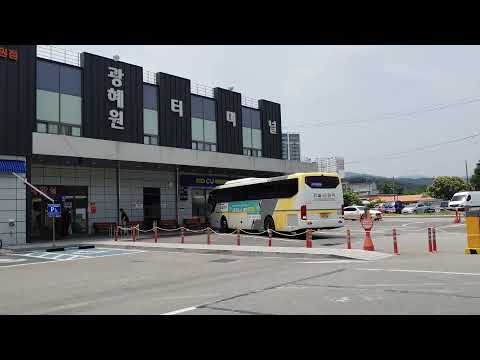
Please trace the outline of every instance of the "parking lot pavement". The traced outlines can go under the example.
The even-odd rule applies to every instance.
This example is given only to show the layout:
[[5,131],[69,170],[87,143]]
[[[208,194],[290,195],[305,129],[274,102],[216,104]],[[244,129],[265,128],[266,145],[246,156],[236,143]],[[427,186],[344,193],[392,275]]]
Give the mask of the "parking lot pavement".
[[47,262],[52,261],[51,259],[33,258],[25,256],[21,256],[17,254],[13,255],[8,254],[4,255],[0,255],[0,268],[5,267],[17,266],[21,266],[29,264],[35,264]]
[[5,267],[20,266],[32,264],[37,264],[52,261],[67,261],[109,256],[113,256],[134,254],[144,252],[143,250],[131,249],[121,249],[101,248],[86,249],[80,249],[76,248],[72,249],[65,249],[65,251],[52,252],[48,252],[44,250],[39,250],[5,254],[0,256],[0,267]]
[[[283,257],[246,256],[218,253],[192,253],[159,251],[127,252],[133,256],[114,256],[102,249],[66,251],[72,261],[49,258],[34,251],[0,256],[0,314],[171,314],[180,315],[213,314],[249,315],[258,314],[480,314],[480,274],[477,256],[463,254],[466,238],[461,226],[449,228],[450,221],[435,222],[439,228],[446,228],[445,233],[438,232],[439,254],[429,254],[425,248],[426,240],[422,230],[425,223],[411,223],[391,219],[375,224],[375,229],[388,230],[393,226],[406,228],[399,238],[400,255],[376,261],[363,262],[354,260],[289,258]],[[391,249],[391,239],[373,234],[376,249]],[[341,234],[319,236],[314,242],[343,240]],[[355,235],[354,248],[359,248],[363,240],[361,235]],[[346,226],[356,229],[360,225],[353,222]]]

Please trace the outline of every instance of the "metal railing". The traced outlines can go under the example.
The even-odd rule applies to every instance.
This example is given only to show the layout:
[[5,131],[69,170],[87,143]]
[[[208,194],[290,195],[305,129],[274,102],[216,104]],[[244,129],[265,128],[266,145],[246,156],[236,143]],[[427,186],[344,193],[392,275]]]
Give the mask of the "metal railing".
[[[76,66],[81,66],[80,53],[71,50],[49,45],[37,45],[37,57],[38,57]],[[214,88],[206,85],[195,82],[191,82],[191,93],[197,95],[213,98],[214,96]],[[151,84],[156,85],[156,72],[143,69],[143,81]],[[242,96],[241,105],[258,109],[258,100],[246,96]]]
[[56,61],[71,65],[77,66],[81,65],[80,57],[80,53],[75,52],[71,50],[60,48],[55,46],[47,45],[37,45],[37,57]]
[[156,77],[155,72],[146,70],[143,70],[143,81],[151,84],[156,85]]
[[256,99],[251,98],[244,96],[242,96],[242,105],[245,106],[253,108],[258,109],[258,100]]
[[207,97],[213,98],[214,96],[214,90],[213,88],[199,83],[193,82],[191,82],[191,93],[194,94]]

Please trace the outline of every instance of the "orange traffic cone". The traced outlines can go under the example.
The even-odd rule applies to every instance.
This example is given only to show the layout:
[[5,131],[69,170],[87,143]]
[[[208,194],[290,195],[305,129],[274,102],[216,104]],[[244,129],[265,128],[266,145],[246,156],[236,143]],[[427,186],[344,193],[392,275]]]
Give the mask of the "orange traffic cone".
[[370,214],[366,212],[366,216],[361,219],[361,224],[365,231],[365,237],[363,246],[363,250],[373,251],[375,250],[373,242],[371,237],[371,233],[370,233],[373,226],[373,219],[372,219]]
[[372,251],[374,251],[375,250],[373,242],[371,237],[370,230],[366,230],[365,238],[364,241],[363,250]]

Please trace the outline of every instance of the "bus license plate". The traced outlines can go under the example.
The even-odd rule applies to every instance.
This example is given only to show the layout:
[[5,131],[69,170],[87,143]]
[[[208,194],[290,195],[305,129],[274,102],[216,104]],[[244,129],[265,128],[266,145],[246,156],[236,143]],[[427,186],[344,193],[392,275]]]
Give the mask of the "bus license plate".
[[328,213],[322,213],[321,216],[321,218],[328,218]]

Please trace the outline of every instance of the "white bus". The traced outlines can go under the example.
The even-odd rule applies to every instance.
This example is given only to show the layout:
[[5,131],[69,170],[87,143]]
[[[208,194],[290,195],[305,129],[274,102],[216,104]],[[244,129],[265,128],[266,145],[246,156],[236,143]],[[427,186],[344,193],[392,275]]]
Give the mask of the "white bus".
[[335,173],[327,173],[316,172],[312,173],[297,173],[285,176],[270,178],[251,178],[229,181],[222,185],[215,188],[210,194],[208,202],[209,219],[211,226],[225,232],[229,229],[262,230],[270,229],[278,231],[298,233],[308,228],[315,230],[322,229],[330,229],[342,227],[344,223],[342,215],[343,195],[342,187],[339,176]]

